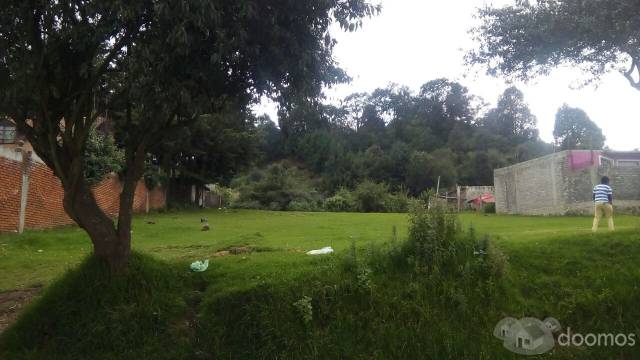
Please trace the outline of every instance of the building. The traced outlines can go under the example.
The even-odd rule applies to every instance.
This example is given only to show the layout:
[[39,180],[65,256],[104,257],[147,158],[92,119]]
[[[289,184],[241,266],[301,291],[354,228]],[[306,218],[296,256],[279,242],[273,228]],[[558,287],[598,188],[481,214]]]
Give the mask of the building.
[[592,191],[593,187],[600,182],[601,176],[609,176],[614,193],[615,212],[640,213],[640,151],[629,152],[577,150],[559,152],[494,171],[494,182],[497,213],[508,214],[541,215],[584,214],[593,212]]
[[456,194],[450,197],[447,193],[447,200],[454,199],[457,203],[456,205],[458,210],[482,210],[483,204],[473,200],[475,199],[482,198],[486,200],[489,196],[493,198],[495,190],[493,186],[456,186]]

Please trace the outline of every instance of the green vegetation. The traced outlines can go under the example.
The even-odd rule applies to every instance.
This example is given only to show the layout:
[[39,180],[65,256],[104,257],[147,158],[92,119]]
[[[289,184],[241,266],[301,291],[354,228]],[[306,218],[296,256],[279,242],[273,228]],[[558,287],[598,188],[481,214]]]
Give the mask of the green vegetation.
[[[18,3],[2,0],[0,16],[0,118],[9,117],[37,154],[59,179],[64,192],[64,210],[91,238],[96,256],[108,262],[114,272],[123,271],[131,251],[132,213],[136,184],[145,174],[145,163],[162,164],[167,173],[200,185],[208,180],[229,178],[236,165],[250,159],[251,125],[250,108],[263,97],[277,99],[283,112],[302,100],[312,103],[322,100],[324,87],[347,82],[350,78],[337,64],[333,52],[336,42],[332,31],[333,27],[352,32],[362,27],[364,19],[377,15],[382,7],[362,0],[311,0],[299,3],[252,0],[225,1],[195,0],[188,1],[158,0],[144,2],[116,0],[65,2],[54,0]],[[108,167],[86,157],[105,155],[106,148],[89,139],[91,128],[96,125],[99,116],[104,116],[124,159],[118,219],[115,224],[99,207],[87,180],[95,181]],[[146,181],[152,183],[156,180],[147,172]]]
[[87,140],[84,159],[84,163],[85,179],[89,184],[94,185],[98,183],[107,175],[111,173],[118,173],[123,169],[125,160],[123,151],[117,147],[111,134],[105,134],[99,131],[93,126],[90,130]]
[[255,169],[246,175],[235,179],[233,185],[238,191],[240,195],[234,206],[240,208],[257,209],[278,210],[311,211],[317,210],[320,206],[320,195],[315,188],[310,176],[294,166],[286,164],[272,164],[263,170]]
[[[245,211],[198,211],[135,217],[133,267],[120,277],[107,281],[112,274],[94,258],[81,262],[91,250],[85,233],[73,227],[0,237],[0,289],[5,290],[41,283],[48,284],[40,300],[27,310],[17,324],[0,337],[0,357],[14,359],[88,358],[95,359],[160,358],[270,358],[341,358],[516,359],[492,335],[494,325],[505,316],[555,317],[576,332],[638,332],[639,293],[635,287],[639,279],[640,240],[637,217],[617,216],[617,232],[591,235],[586,217],[531,217],[461,214],[459,228],[474,230],[460,233],[451,217],[418,211],[411,214],[357,214]],[[634,348],[555,348],[551,358],[572,359],[633,358]],[[187,272],[190,261],[211,258],[210,268],[200,275]],[[337,251],[335,255],[312,257],[301,252],[330,245]],[[221,257],[212,256],[218,251],[243,246],[253,251]],[[207,233],[199,230],[200,217],[207,217],[213,229]],[[466,256],[470,250],[491,254],[489,260]],[[433,257],[429,246],[448,250]],[[488,243],[483,240],[485,233],[495,234]],[[437,269],[422,265],[440,263]],[[66,268],[74,268],[60,278]],[[146,224],[151,217],[157,224]],[[95,335],[78,338],[77,334]]]
[[638,36],[637,27],[629,25],[636,22],[640,4],[633,0],[619,0],[607,2],[605,7],[600,0],[585,0],[581,1],[516,1],[512,4],[508,4],[479,8],[477,16],[483,22],[472,31],[478,44],[477,48],[467,54],[467,63],[485,65],[488,73],[495,76],[504,76],[528,81],[539,75],[545,75],[561,65],[566,65],[583,70],[587,77],[585,83],[596,81],[609,72],[620,72],[636,90],[640,90],[640,56],[637,43]]
[[588,116],[582,109],[569,107],[566,103],[557,111],[553,133],[556,145],[563,150],[581,149],[588,150],[598,150],[603,148],[606,140],[600,128]]
[[235,178],[231,184],[232,188],[224,189],[229,192],[236,192],[240,195],[229,202],[231,207],[241,209],[304,211],[308,212],[317,211],[348,212],[391,212],[402,213],[407,212],[410,203],[415,200],[409,196],[408,192],[402,187],[395,193],[391,193],[387,184],[365,180],[358,184],[352,192],[343,186],[332,196],[328,197],[319,190],[320,185],[318,181],[314,181],[310,172],[301,170],[293,164],[286,162],[274,163],[262,169],[253,169],[248,174]]
[[514,87],[506,88],[495,107],[488,109],[480,105],[482,101],[461,84],[444,78],[427,81],[417,93],[404,86],[392,85],[366,93],[359,93],[348,96],[337,105],[313,104],[297,104],[289,111],[279,113],[279,128],[274,127],[272,123],[263,121],[256,126],[257,150],[262,156],[257,157],[255,165],[262,167],[283,160],[294,161],[297,166],[313,174],[320,192],[332,195],[342,188],[354,190],[363,182],[385,183],[391,192],[407,191],[414,196],[437,186],[440,178],[440,189],[449,189],[457,184],[468,185],[491,185],[493,181],[493,169],[527,160],[553,152],[553,146],[539,139],[537,125],[537,120],[530,110],[522,92]]
[[78,267],[70,271],[46,289],[42,297],[23,313],[18,323],[3,334],[1,346],[7,346],[9,353],[1,357],[7,359],[32,358],[53,359],[126,359],[138,357],[160,359],[175,359],[184,355],[184,331],[188,330],[179,320],[190,315],[187,301],[193,289],[191,284],[194,280],[176,268],[147,256],[134,254],[127,272],[118,276],[111,276],[108,265],[92,256],[88,258]]

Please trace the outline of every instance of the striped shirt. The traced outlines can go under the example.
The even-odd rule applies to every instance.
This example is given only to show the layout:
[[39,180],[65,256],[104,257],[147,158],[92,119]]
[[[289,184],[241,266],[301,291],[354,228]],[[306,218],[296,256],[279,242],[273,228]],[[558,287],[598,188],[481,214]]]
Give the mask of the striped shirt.
[[612,188],[608,185],[603,184],[599,184],[594,187],[593,191],[594,199],[595,202],[609,202],[609,196],[613,197],[612,196],[613,192],[612,193]]

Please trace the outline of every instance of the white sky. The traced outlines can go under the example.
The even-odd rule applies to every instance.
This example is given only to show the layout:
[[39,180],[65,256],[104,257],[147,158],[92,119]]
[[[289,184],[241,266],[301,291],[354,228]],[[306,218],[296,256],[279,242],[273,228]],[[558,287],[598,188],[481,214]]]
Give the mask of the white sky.
[[[467,31],[478,21],[473,18],[476,8],[488,3],[499,5],[511,3],[515,0],[466,0],[444,1],[412,0],[382,0],[383,10],[379,16],[366,21],[363,28],[353,33],[345,33],[336,28],[333,33],[338,42],[334,54],[341,67],[353,78],[353,82],[326,90],[329,102],[334,103],[354,92],[370,92],[377,88],[386,87],[390,82],[408,86],[415,91],[429,80],[444,77],[457,81],[469,88],[471,94],[482,97],[490,106],[494,106],[499,96],[507,86],[504,80],[485,76],[483,68],[469,69],[464,65],[463,57],[466,50],[475,46]],[[601,129],[607,138],[606,144],[614,150],[631,150],[640,147],[640,121],[636,105],[640,99],[640,91],[633,89],[622,75],[614,72],[605,76],[597,88],[593,86],[577,89],[580,80],[585,78],[578,70],[564,68],[528,84],[514,83],[524,93],[526,101],[537,118],[541,139],[551,142],[556,110],[565,102],[571,106],[582,108]],[[256,111],[268,113],[272,118],[277,119],[273,104],[262,104]]]

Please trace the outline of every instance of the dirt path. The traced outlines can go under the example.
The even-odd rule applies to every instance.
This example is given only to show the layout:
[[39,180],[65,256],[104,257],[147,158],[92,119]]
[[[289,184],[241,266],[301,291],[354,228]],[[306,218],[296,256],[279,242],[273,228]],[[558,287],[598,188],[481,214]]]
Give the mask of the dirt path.
[[29,304],[33,298],[39,294],[43,287],[34,287],[36,288],[31,288],[16,290],[12,290],[0,293],[0,333],[2,333],[9,325],[13,323],[25,306]]

